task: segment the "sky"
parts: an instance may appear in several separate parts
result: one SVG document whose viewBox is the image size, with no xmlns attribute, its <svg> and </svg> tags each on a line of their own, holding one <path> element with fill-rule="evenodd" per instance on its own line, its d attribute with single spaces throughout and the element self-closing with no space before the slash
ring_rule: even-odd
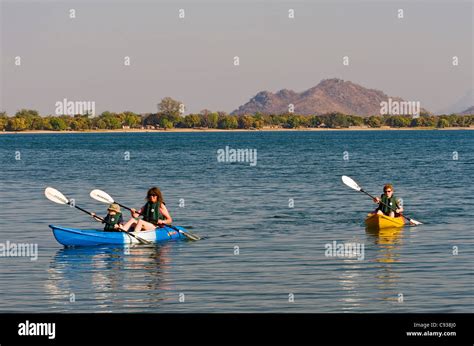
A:
<svg viewBox="0 0 474 346">
<path fill-rule="evenodd" d="M 0 110 L 13 114 L 21 108 L 37 109 L 41 114 L 54 114 L 57 101 L 95 101 L 96 112 L 113 111 L 155 112 L 161 99 L 168 96 L 183 102 L 187 113 L 198 112 L 204 109 L 231 112 L 262 90 L 274 91 L 289 89 L 300 92 L 317 85 L 322 79 L 340 78 L 411 101 L 419 101 L 422 108 L 435 112 L 474 105 L 473 1 L 452 0 L 434 1 L 242 1 L 227 0 L 223 1 L 50 1 L 0 0 L 1 51 L 0 78 Z M 343 56 L 349 56 L 349 66 L 343 66 Z M 288 18 L 290 8 L 295 10 L 295 19 Z M 404 19 L 397 18 L 399 8 L 404 10 Z M 184 9 L 185 19 L 179 19 L 179 9 Z M 452 60 L 456 55 L 460 64 L 453 67 Z M 130 66 L 124 66 L 125 56 L 130 57 Z M 70 9 L 75 9 L 76 18 L 70 18 Z M 21 66 L 15 65 L 16 56 L 21 58 Z M 239 56 L 239 66 L 234 65 L 235 56 Z"/>
</svg>

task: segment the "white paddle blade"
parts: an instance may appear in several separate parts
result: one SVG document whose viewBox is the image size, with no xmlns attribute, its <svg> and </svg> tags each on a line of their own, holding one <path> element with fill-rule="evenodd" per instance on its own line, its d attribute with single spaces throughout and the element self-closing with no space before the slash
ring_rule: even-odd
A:
<svg viewBox="0 0 474 346">
<path fill-rule="evenodd" d="M 44 192 L 46 197 L 53 202 L 60 204 L 69 204 L 69 201 L 62 193 L 55 189 L 51 187 L 47 187 Z"/>
<path fill-rule="evenodd" d="M 342 180 L 344 184 L 350 187 L 355 190 L 360 191 L 361 191 L 361 187 L 351 178 L 347 176 L 343 175 L 345 176 L 342 176 Z"/>
<path fill-rule="evenodd" d="M 421 225 L 422 223 L 416 220 L 412 219 L 410 219 L 410 224 L 417 226 L 417 225 Z"/>
<path fill-rule="evenodd" d="M 101 190 L 95 189 L 90 192 L 90 197 L 96 200 L 101 202 L 110 204 L 114 203 L 114 201 L 112 197 L 105 192 Z"/>
</svg>

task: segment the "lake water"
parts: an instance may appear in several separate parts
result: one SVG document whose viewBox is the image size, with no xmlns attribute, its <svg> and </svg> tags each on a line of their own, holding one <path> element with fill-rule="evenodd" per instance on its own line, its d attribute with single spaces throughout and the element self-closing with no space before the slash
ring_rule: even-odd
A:
<svg viewBox="0 0 474 346">
<path fill-rule="evenodd" d="M 181 133 L 37 134 L 0 135 L 0 242 L 38 244 L 38 258 L 20 257 L 0 257 L 0 312 L 402 312 L 472 312 L 474 305 L 473 282 L 474 241 L 472 219 L 473 213 L 474 137 L 471 131 L 322 131 L 257 132 Z M 89 198 L 89 192 L 95 188 L 105 190 L 122 204 L 137 207 L 143 206 L 146 190 L 155 184 L 161 188 L 175 223 L 206 238 L 197 242 L 184 241 L 148 246 L 121 247 L 64 248 L 56 242 L 48 225 L 53 224 L 82 228 L 99 227 L 91 218 L 77 210 L 50 202 L 44 196 L 45 186 L 55 187 L 85 209 L 104 215 L 107 206 Z M 376 206 L 368 197 L 345 186 L 341 181 L 341 175 L 351 176 L 369 193 L 381 195 L 383 183 L 391 182 L 404 202 L 406 215 L 424 223 L 417 227 L 406 227 L 399 231 L 371 232 L 364 228 L 365 214 Z M 218 162 L 217 151 L 226 147 L 237 149 L 257 149 L 257 164 Z M 326 256 L 326 244 L 357 243 L 364 246 L 364 258 Z"/>
</svg>

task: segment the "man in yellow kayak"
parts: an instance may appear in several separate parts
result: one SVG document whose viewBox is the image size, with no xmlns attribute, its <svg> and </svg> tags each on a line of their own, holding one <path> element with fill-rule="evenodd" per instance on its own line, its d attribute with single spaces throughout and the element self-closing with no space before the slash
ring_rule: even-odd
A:
<svg viewBox="0 0 474 346">
<path fill-rule="evenodd" d="M 403 206 L 403 202 L 401 198 L 398 198 L 393 194 L 394 192 L 393 186 L 390 184 L 386 184 L 383 189 L 384 193 L 380 198 L 376 197 L 372 200 L 380 205 L 377 208 L 374 212 L 375 213 L 382 215 L 382 214 L 391 217 L 396 217 L 400 215 L 404 211 Z"/>
</svg>

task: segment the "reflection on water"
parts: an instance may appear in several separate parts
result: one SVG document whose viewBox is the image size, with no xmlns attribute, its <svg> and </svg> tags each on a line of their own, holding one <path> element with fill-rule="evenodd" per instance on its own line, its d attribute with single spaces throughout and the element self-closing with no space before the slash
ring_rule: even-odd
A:
<svg viewBox="0 0 474 346">
<path fill-rule="evenodd" d="M 399 260 L 402 242 L 403 228 L 394 228 L 374 229 L 366 228 L 367 237 L 375 244 L 376 252 L 375 262 L 380 264 L 379 270 L 375 277 L 377 280 L 377 286 L 380 291 L 382 300 L 393 301 L 397 300 L 397 289 L 400 280 L 400 276 L 395 270 L 394 264 L 400 261 Z M 381 292 L 387 292 L 384 294 Z"/>
<path fill-rule="evenodd" d="M 165 299 L 164 293 L 172 289 L 166 279 L 166 272 L 170 265 L 170 258 L 169 253 L 171 244 L 165 244 L 161 246 L 149 246 L 137 245 L 118 248 L 97 247 L 65 248 L 58 250 L 50 264 L 48 271 L 49 276 L 45 283 L 46 291 L 55 296 L 64 296 L 64 305 L 75 305 L 71 300 L 72 293 L 74 301 L 84 299 L 101 303 L 96 306 L 102 312 L 115 310 L 117 305 L 129 308 L 144 306 L 156 306 Z M 83 296 L 82 292 L 86 292 Z"/>
<path fill-rule="evenodd" d="M 366 228 L 366 234 L 368 235 L 368 239 L 372 240 L 377 247 L 377 257 L 375 261 L 385 263 L 392 263 L 398 261 L 399 253 L 400 246 L 402 245 L 402 240 L 403 228 L 392 228 L 376 229 Z"/>
<path fill-rule="evenodd" d="M 360 273 L 361 265 L 357 263 L 357 260 L 346 260 L 343 262 L 350 262 L 345 266 L 345 270 L 340 273 L 339 282 L 343 291 L 344 291 L 344 295 L 340 300 L 345 303 L 342 308 L 344 312 L 350 312 L 356 310 L 361 306 L 360 287 L 361 276 Z"/>
<path fill-rule="evenodd" d="M 344 303 L 342 308 L 344 312 L 358 311 L 366 307 L 367 302 L 366 287 L 377 288 L 377 295 L 370 295 L 370 301 L 378 300 L 389 302 L 393 302 L 397 300 L 399 291 L 399 287 L 401 278 L 397 271 L 397 266 L 400 262 L 399 257 L 402 250 L 403 228 L 388 228 L 379 230 L 366 228 L 366 234 L 365 251 L 369 249 L 375 250 L 375 257 L 370 253 L 365 253 L 365 259 L 361 261 L 354 259 L 345 259 L 343 269 L 337 277 L 343 291 L 343 295 L 339 300 Z M 365 270 L 375 267 L 376 271 L 371 274 L 368 279 Z"/>
</svg>

